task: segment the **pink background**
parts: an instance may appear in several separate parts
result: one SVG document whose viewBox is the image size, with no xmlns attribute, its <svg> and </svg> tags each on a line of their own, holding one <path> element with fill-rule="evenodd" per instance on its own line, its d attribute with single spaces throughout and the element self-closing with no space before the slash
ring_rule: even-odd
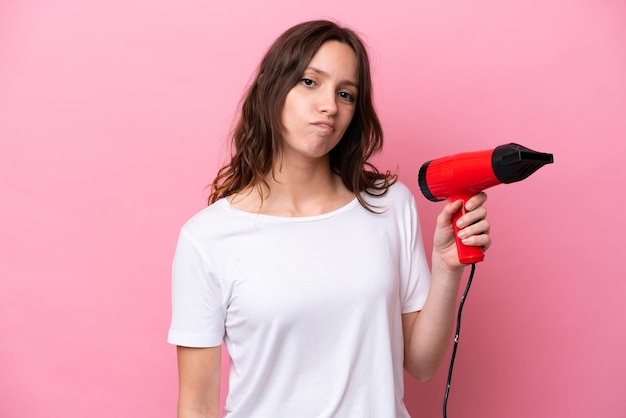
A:
<svg viewBox="0 0 626 418">
<path fill-rule="evenodd" d="M 442 206 L 422 199 L 415 181 L 421 162 L 452 153 L 486 149 L 511 141 L 555 155 L 555 164 L 543 168 L 524 182 L 489 189 L 494 245 L 478 268 L 476 280 L 467 302 L 448 412 L 451 417 L 484 418 L 624 417 L 626 407 L 622 391 L 626 386 L 623 250 L 626 135 L 626 4 L 620 0 L 559 0 L 525 1 L 475 0 L 375 2 L 323 0 L 301 4 L 292 1 L 96 0 L 3 0 L 0 4 L 0 400 L 0 417 L 174 417 L 177 391 L 175 349 L 165 343 L 170 311 L 170 266 L 178 230 L 185 220 L 204 206 L 207 185 L 224 157 L 224 143 L 243 90 L 266 47 L 284 29 L 303 20 L 328 16 L 359 30 L 369 45 L 373 63 L 377 106 L 386 130 L 386 151 L 378 160 L 382 168 L 396 169 L 415 193 L 429 247 L 435 216 Z M 414 417 L 440 417 L 447 361 L 434 380 L 426 385 L 407 380 L 406 401 Z"/>
</svg>

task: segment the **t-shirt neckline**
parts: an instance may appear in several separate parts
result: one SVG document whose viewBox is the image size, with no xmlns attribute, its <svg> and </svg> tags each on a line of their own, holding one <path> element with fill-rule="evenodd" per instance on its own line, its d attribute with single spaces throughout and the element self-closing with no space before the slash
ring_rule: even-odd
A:
<svg viewBox="0 0 626 418">
<path fill-rule="evenodd" d="M 352 200 L 340 207 L 331 211 L 316 215 L 304 216 L 284 216 L 263 214 L 241 210 L 233 207 L 227 198 L 222 198 L 223 204 L 233 213 L 240 216 L 279 222 L 305 222 L 321 220 L 339 215 L 351 209 L 356 205 L 359 205 L 358 199 L 355 196 Z"/>
</svg>

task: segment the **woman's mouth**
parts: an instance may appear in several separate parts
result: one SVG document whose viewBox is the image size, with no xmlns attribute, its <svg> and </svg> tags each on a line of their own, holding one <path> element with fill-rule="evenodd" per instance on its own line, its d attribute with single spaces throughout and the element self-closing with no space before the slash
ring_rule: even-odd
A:
<svg viewBox="0 0 626 418">
<path fill-rule="evenodd" d="M 335 131 L 335 127 L 334 123 L 330 122 L 326 122 L 320 121 L 321 122 L 316 122 L 312 124 L 314 125 L 329 133 L 331 133 Z"/>
</svg>

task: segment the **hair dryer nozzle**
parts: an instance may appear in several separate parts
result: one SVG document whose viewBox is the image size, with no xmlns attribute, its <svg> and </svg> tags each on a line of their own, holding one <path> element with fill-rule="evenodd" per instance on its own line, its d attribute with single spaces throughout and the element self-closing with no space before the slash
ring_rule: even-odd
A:
<svg viewBox="0 0 626 418">
<path fill-rule="evenodd" d="M 495 148 L 492 155 L 492 168 L 495 175 L 502 183 L 511 183 L 524 180 L 544 165 L 553 163 L 553 154 L 537 152 L 515 143 L 509 144 L 501 145 Z"/>
</svg>

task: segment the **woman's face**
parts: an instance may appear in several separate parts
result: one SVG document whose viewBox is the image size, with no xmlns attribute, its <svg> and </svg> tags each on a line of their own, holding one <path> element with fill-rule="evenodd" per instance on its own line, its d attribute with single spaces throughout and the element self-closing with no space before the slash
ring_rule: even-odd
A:
<svg viewBox="0 0 626 418">
<path fill-rule="evenodd" d="M 287 94 L 282 111 L 281 118 L 284 129 L 282 133 L 284 138 L 283 159 L 297 158 L 318 159 L 326 156 L 333 147 L 339 142 L 350 123 L 354 114 L 357 101 L 359 81 L 359 68 L 356 56 L 351 47 L 337 41 L 328 41 L 322 45 L 305 70 L 299 82 Z"/>
</svg>

